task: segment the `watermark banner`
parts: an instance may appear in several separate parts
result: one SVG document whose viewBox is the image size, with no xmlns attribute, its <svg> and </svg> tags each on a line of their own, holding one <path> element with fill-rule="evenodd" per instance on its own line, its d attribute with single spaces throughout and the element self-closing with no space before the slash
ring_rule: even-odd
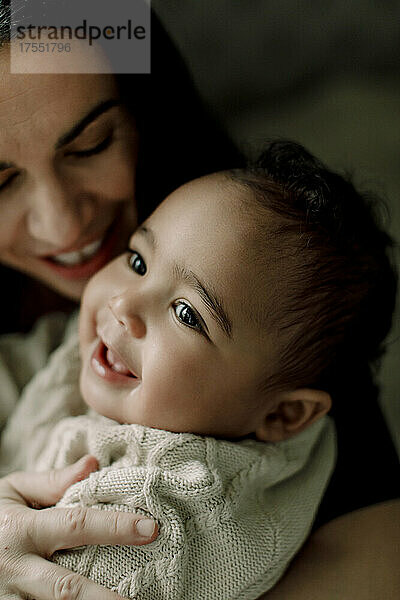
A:
<svg viewBox="0 0 400 600">
<path fill-rule="evenodd" d="M 11 73 L 150 73 L 151 23 L 150 0 L 10 0 Z"/>
</svg>

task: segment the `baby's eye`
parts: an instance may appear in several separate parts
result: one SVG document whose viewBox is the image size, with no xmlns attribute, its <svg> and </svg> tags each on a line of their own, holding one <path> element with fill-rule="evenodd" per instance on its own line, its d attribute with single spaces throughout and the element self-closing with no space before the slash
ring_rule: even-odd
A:
<svg viewBox="0 0 400 600">
<path fill-rule="evenodd" d="M 201 321 L 192 307 L 182 301 L 176 301 L 174 304 L 174 310 L 177 318 L 184 324 L 189 327 L 197 330 L 203 333 L 204 329 Z"/>
<path fill-rule="evenodd" d="M 130 256 L 128 256 L 128 263 L 132 270 L 138 274 L 138 275 L 143 276 L 147 273 L 147 268 L 146 264 L 143 259 L 139 253 L 135 251 L 129 250 L 130 254 Z"/>
</svg>

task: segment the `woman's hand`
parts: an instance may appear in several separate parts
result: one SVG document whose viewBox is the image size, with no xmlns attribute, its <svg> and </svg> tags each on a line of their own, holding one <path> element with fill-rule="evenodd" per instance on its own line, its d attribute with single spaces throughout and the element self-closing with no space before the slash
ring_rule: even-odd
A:
<svg viewBox="0 0 400 600">
<path fill-rule="evenodd" d="M 98 468 L 96 458 L 87 455 L 76 463 L 64 469 L 42 473 L 17 472 L 0 479 L 0 600 L 20 599 L 29 597 L 38 600 L 118 600 L 120 596 L 95 584 L 87 579 L 46 560 L 56 551 L 91 544 L 103 544 L 142 545 L 153 541 L 158 535 L 156 523 L 141 516 L 117 512 L 106 512 L 83 508 L 47 508 L 35 511 L 32 507 L 48 507 L 54 505 L 70 485 L 85 478 Z"/>
</svg>

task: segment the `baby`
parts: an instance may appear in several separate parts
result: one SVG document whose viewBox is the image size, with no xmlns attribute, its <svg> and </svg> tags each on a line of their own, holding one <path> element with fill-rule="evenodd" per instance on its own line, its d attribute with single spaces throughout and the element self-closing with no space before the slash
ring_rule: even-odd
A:
<svg viewBox="0 0 400 600">
<path fill-rule="evenodd" d="M 2 435 L 1 464 L 9 470 L 32 467 L 38 470 L 66 466 L 89 452 L 99 460 L 99 471 L 68 489 L 60 506 L 86 505 L 105 510 L 141 511 L 159 521 L 159 536 L 151 545 L 138 547 L 87 547 L 56 554 L 54 560 L 128 597 L 142 599 L 255 599 L 275 584 L 308 534 L 334 464 L 335 446 L 333 426 L 326 414 L 342 368 L 356 352 L 373 359 L 390 323 L 368 327 L 369 315 L 393 301 L 395 279 L 385 251 L 390 239 L 378 228 L 363 198 L 343 179 L 325 168 L 297 144 L 277 141 L 269 146 L 253 168 L 210 175 L 186 184 L 170 195 L 132 236 L 128 250 L 93 277 L 85 290 L 80 317 L 80 363 L 74 322 L 69 325 L 63 344 L 54 352 L 48 364 L 25 389 L 20 403 Z"/>
</svg>

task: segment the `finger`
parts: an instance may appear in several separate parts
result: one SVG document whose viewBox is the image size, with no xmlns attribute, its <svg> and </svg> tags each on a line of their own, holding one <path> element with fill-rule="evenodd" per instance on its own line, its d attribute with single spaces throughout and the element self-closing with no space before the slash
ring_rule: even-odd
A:
<svg viewBox="0 0 400 600">
<path fill-rule="evenodd" d="M 35 555 L 29 555 L 24 562 L 23 568 L 18 576 L 16 586 L 24 597 L 34 598 L 38 600 L 59 600 L 63 599 L 74 600 L 122 600 L 122 597 L 108 589 L 104 588 L 85 578 L 62 567 L 53 564 Z"/>
<path fill-rule="evenodd" d="M 19 472 L 13 473 L 6 478 L 20 496 L 30 505 L 51 506 L 55 504 L 63 495 L 67 488 L 74 483 L 88 477 L 90 473 L 98 469 L 98 464 L 97 459 L 93 456 L 87 455 L 75 463 L 62 469 L 36 473 L 24 472 Z"/>
<path fill-rule="evenodd" d="M 52 508 L 39 511 L 31 511 L 32 526 L 30 527 L 33 537 L 34 544 L 42 555 L 50 556 L 57 550 L 72 548 L 84 545 L 143 545 L 152 542 L 158 535 L 158 526 L 154 520 L 137 514 L 126 513 L 118 511 L 102 511 L 92 508 L 76 507 L 74 508 Z"/>
</svg>

